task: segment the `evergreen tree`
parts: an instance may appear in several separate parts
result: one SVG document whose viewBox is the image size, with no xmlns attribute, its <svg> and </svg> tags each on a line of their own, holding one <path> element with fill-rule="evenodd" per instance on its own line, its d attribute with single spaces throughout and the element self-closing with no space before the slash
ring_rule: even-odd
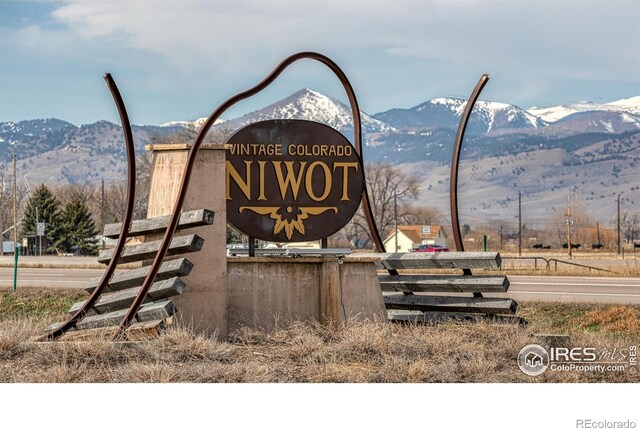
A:
<svg viewBox="0 0 640 428">
<path fill-rule="evenodd" d="M 68 203 L 62 212 L 60 218 L 60 234 L 58 239 L 54 244 L 55 247 L 65 252 L 73 252 L 77 250 L 84 255 L 89 255 L 96 254 L 98 246 L 96 240 L 97 230 L 86 203 L 76 200 Z"/>
<path fill-rule="evenodd" d="M 46 227 L 45 232 L 46 239 L 54 242 L 59 239 L 60 209 L 60 204 L 58 200 L 44 184 L 41 184 L 29 199 L 20 224 L 21 232 L 21 237 L 33 237 L 37 235 L 37 222 L 44 222 Z"/>
</svg>

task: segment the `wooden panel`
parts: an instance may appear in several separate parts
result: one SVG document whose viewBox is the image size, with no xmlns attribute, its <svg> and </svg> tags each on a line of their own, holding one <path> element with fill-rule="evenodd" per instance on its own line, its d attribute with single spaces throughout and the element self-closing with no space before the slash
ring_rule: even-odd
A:
<svg viewBox="0 0 640 428">
<path fill-rule="evenodd" d="M 137 245 L 126 246 L 118 263 L 127 263 L 146 260 L 152 260 L 155 256 L 160 246 L 161 241 L 154 241 Z M 174 237 L 171 242 L 167 255 L 168 256 L 178 255 L 198 251 L 202 248 L 204 240 L 197 235 L 189 235 L 185 236 Z M 108 264 L 113 254 L 113 250 L 107 250 L 100 253 L 97 261 L 104 264 Z"/>
<path fill-rule="evenodd" d="M 378 277 L 382 290 L 386 292 L 392 292 L 396 291 L 401 292 L 506 292 L 509 287 L 509 281 L 506 276 L 480 276 L 458 275 L 379 275 Z"/>
<path fill-rule="evenodd" d="M 166 230 L 170 217 L 170 215 L 148 219 L 136 220 L 132 222 L 128 235 L 129 237 L 138 236 L 143 236 L 162 233 Z M 214 220 L 214 212 L 205 209 L 201 209 L 182 213 L 176 230 L 181 230 L 193 227 L 208 225 L 212 224 Z M 114 223 L 105 225 L 103 235 L 108 238 L 117 238 L 119 234 L 123 223 Z"/>
<path fill-rule="evenodd" d="M 140 288 L 137 287 L 105 294 L 102 294 L 98 301 L 91 310 L 87 312 L 87 316 L 109 312 L 129 308 L 137 296 Z M 156 282 L 152 285 L 146 298 L 145 302 L 149 302 L 166 299 L 183 293 L 186 284 L 180 279 L 176 277 L 169 279 Z M 85 301 L 81 301 L 73 304 L 69 311 L 72 315 L 81 308 Z"/>
<path fill-rule="evenodd" d="M 367 254 L 367 256 L 376 256 L 380 258 L 380 266 L 386 269 L 460 269 L 483 268 L 499 268 L 501 264 L 501 260 L 498 252 L 455 252 L 421 253 L 414 252 L 412 253 L 383 253 Z"/>
<path fill-rule="evenodd" d="M 120 271 L 114 274 L 104 292 L 116 291 L 141 286 L 150 268 L 150 266 L 140 268 Z M 165 261 L 161 266 L 156 277 L 156 281 L 164 280 L 173 277 L 181 277 L 188 276 L 194 265 L 186 258 L 175 259 L 176 260 Z M 92 278 L 86 283 L 85 290 L 91 294 L 98 285 L 101 278 Z"/>
<path fill-rule="evenodd" d="M 498 314 L 516 313 L 517 304 L 513 299 L 507 298 L 461 297 L 463 296 L 436 296 L 414 295 L 384 295 L 384 301 L 387 309 L 397 309 L 427 311 L 441 311 Z"/>
</svg>

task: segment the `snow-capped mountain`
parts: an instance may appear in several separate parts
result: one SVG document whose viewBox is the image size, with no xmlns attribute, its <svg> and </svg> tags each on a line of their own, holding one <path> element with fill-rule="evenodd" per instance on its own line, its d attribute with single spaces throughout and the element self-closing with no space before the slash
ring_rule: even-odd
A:
<svg viewBox="0 0 640 428">
<path fill-rule="evenodd" d="M 42 133 L 58 131 L 66 128 L 75 127 L 75 125 L 65 121 L 53 118 L 43 119 L 26 120 L 18 122 L 8 122 L 0 123 L 0 132 L 4 133 L 11 132 L 31 136 Z"/>
<path fill-rule="evenodd" d="M 418 128 L 441 127 L 456 129 L 468 100 L 457 98 L 437 98 L 408 109 L 394 109 L 374 115 L 375 118 L 383 121 L 397 128 Z M 481 133 L 501 130 L 516 129 L 527 129 L 538 128 L 546 126 L 546 122 L 518 107 L 510 104 L 478 100 L 472 112 L 468 127 L 469 132 Z"/>
<path fill-rule="evenodd" d="M 550 128 L 559 128 L 568 130 L 574 133 L 578 132 L 587 133 L 620 133 L 640 130 L 640 115 L 636 115 L 626 112 L 594 110 L 575 113 L 557 120 Z"/>
<path fill-rule="evenodd" d="M 638 114 L 640 115 L 640 96 L 637 96 L 629 98 L 620 100 L 608 103 L 606 105 L 613 108 L 620 108 L 627 112 Z"/>
<path fill-rule="evenodd" d="M 599 104 L 587 101 L 564 105 L 548 107 L 533 107 L 527 110 L 530 114 L 534 115 L 547 122 L 554 122 L 576 113 L 580 113 L 596 111 L 629 113 L 637 115 L 640 115 L 640 96 L 628 98 L 604 104 Z"/>
<path fill-rule="evenodd" d="M 347 133 L 353 129 L 353 118 L 350 107 L 338 101 L 313 90 L 306 88 L 280 101 L 254 112 L 226 122 L 224 126 L 234 130 L 258 121 L 277 119 L 294 119 L 311 120 L 322 123 L 342 132 Z M 361 113 L 362 130 L 366 134 L 394 131 L 393 127 L 362 112 Z"/>
<path fill-rule="evenodd" d="M 0 143 L 7 143 L 11 145 L 30 137 L 50 133 L 55 133 L 74 128 L 76 126 L 68 122 L 52 118 L 50 119 L 42 119 L 26 120 L 18 122 L 8 122 L 0 123 Z"/>
<path fill-rule="evenodd" d="M 187 128 L 198 129 L 202 127 L 208 118 L 209 117 L 203 117 L 192 121 L 170 121 L 159 126 L 164 127 L 174 127 L 178 126 Z M 218 118 L 214 125 L 219 125 L 225 122 L 225 119 Z"/>
</svg>

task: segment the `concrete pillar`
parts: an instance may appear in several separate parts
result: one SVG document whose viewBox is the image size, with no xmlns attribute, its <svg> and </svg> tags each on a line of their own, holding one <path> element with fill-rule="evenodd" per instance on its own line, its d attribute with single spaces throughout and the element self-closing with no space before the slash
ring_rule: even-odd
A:
<svg viewBox="0 0 640 428">
<path fill-rule="evenodd" d="M 196 233 L 206 240 L 200 252 L 188 254 L 187 258 L 195 264 L 190 275 L 185 278 L 186 287 L 183 294 L 173 299 L 178 309 L 177 317 L 178 322 L 193 326 L 196 332 L 203 332 L 209 335 L 217 334 L 220 339 L 227 339 L 227 300 L 226 255 L 226 212 L 225 189 L 225 153 L 223 144 L 203 144 L 198 153 L 182 211 L 205 208 L 215 212 L 214 224 L 175 233 L 176 235 Z M 188 154 L 189 144 L 167 144 L 165 145 L 150 145 L 145 148 L 153 152 L 151 188 L 147 218 L 171 214 L 175 203 Z"/>
</svg>

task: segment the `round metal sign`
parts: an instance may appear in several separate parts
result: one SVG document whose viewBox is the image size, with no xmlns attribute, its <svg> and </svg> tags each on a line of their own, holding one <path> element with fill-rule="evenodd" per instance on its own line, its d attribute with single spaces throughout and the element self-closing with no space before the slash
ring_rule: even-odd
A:
<svg viewBox="0 0 640 428">
<path fill-rule="evenodd" d="M 317 240 L 330 236 L 346 225 L 355 213 L 360 203 L 363 191 L 364 181 L 361 161 L 354 148 L 344 136 L 334 129 L 316 122 L 300 120 L 270 120 L 252 124 L 238 131 L 227 140 L 226 159 L 226 184 L 227 220 L 240 231 L 254 238 L 275 242 L 299 242 Z"/>
</svg>

